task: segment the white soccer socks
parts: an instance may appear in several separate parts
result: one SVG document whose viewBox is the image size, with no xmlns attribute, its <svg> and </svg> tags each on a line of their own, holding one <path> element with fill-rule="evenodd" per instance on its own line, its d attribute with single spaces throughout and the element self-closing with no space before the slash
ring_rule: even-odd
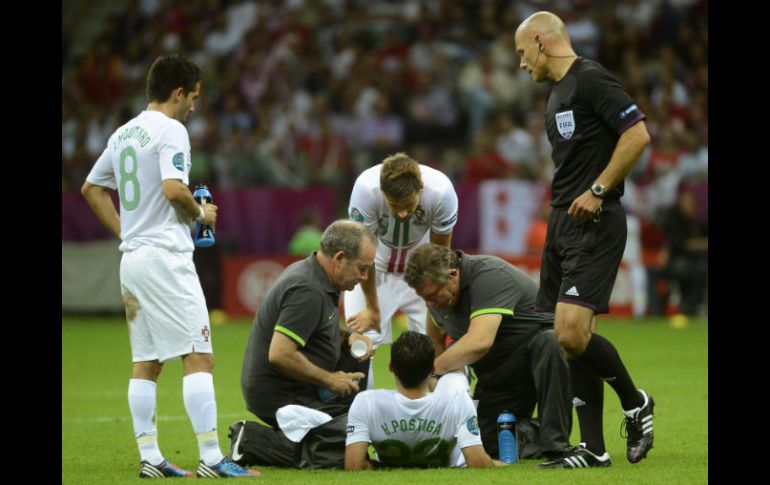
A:
<svg viewBox="0 0 770 485">
<path fill-rule="evenodd" d="M 134 432 L 142 462 L 146 461 L 153 465 L 159 465 L 164 459 L 157 443 L 157 427 L 153 419 L 156 405 L 156 382 L 140 379 L 129 379 L 128 398 L 130 410 L 132 416 Z"/>
<path fill-rule="evenodd" d="M 185 407 L 197 437 L 199 446 L 200 458 L 206 465 L 211 466 L 220 462 L 223 457 L 219 445 L 217 433 L 217 412 L 213 382 L 213 374 L 205 372 L 196 372 L 183 377 L 183 396 Z"/>
</svg>

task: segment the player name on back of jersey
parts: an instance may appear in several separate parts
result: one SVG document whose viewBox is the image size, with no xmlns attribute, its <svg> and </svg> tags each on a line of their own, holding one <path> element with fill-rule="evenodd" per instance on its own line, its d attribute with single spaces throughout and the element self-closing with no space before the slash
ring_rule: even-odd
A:
<svg viewBox="0 0 770 485">
<path fill-rule="evenodd" d="M 421 418 L 412 418 L 410 419 L 391 420 L 390 422 L 381 424 L 380 427 L 387 436 L 390 436 L 399 432 L 425 432 L 440 435 L 443 425 L 443 423 L 432 420 L 428 420 Z"/>
<path fill-rule="evenodd" d="M 146 130 L 140 126 L 132 126 L 120 132 L 116 139 L 116 147 L 122 142 L 130 138 L 135 138 L 139 143 L 141 147 L 143 147 L 150 142 L 150 137 Z"/>
</svg>

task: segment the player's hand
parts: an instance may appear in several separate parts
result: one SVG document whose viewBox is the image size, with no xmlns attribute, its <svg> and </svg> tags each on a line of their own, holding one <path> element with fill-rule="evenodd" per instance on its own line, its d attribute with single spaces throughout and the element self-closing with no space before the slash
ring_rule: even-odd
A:
<svg viewBox="0 0 770 485">
<path fill-rule="evenodd" d="M 370 330 L 374 330 L 380 333 L 380 315 L 378 311 L 375 311 L 369 308 L 367 308 L 351 316 L 347 320 L 347 327 L 352 330 L 362 333 Z"/>
<path fill-rule="evenodd" d="M 582 220 L 595 217 L 600 210 L 603 200 L 593 195 L 593 193 L 589 190 L 587 190 L 573 201 L 568 211 L 568 215 L 576 218 Z"/>
<path fill-rule="evenodd" d="M 365 374 L 360 372 L 351 372 L 337 371 L 330 374 L 326 387 L 329 391 L 338 396 L 345 397 L 359 391 L 359 386 L 358 382 L 365 377 Z"/>
<path fill-rule="evenodd" d="M 367 345 L 367 352 L 362 357 L 355 359 L 359 362 L 363 362 L 371 358 L 373 354 L 373 349 L 371 339 L 368 337 L 357 332 L 351 334 L 348 339 L 348 345 L 351 346 L 354 342 L 359 341 L 364 341 Z"/>
<path fill-rule="evenodd" d="M 204 209 L 205 216 L 202 222 L 202 224 L 211 226 L 213 229 L 215 226 L 217 217 L 217 213 L 218 207 L 211 203 L 205 203 L 200 206 Z"/>
</svg>

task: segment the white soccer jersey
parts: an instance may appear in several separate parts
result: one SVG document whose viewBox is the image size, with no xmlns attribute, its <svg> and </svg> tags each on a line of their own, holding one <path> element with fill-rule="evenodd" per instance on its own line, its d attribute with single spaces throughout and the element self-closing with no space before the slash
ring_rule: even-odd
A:
<svg viewBox="0 0 770 485">
<path fill-rule="evenodd" d="M 191 166 L 190 143 L 188 133 L 183 124 L 158 111 L 146 110 L 116 130 L 109 139 L 107 146 L 87 177 L 89 183 L 118 190 L 120 201 L 121 251 L 131 251 L 143 245 L 161 247 L 178 252 L 192 252 L 194 248 L 188 218 L 178 213 L 163 194 L 162 179 L 179 179 L 185 184 L 189 183 L 189 171 Z"/>
<path fill-rule="evenodd" d="M 476 410 L 470 397 L 467 378 L 462 373 L 450 373 L 440 378 L 435 391 L 422 398 L 413 400 L 406 397 L 394 390 L 369 390 L 358 393 L 349 409 L 346 445 L 361 442 L 367 442 L 373 444 L 382 465 L 397 467 L 418 466 L 465 466 L 462 448 L 482 444 Z"/>
<path fill-rule="evenodd" d="M 357 179 L 352 190 L 348 212 L 350 219 L 361 222 L 377 235 L 379 241 L 375 261 L 377 271 L 396 273 L 403 273 L 410 256 L 414 249 L 429 241 L 430 230 L 438 234 L 447 234 L 452 230 L 457 220 L 458 208 L 458 199 L 452 183 L 445 174 L 430 167 L 420 164 L 421 175 L 424 187 L 416 211 L 408 221 L 398 221 L 391 213 L 380 189 L 380 175 L 382 164 L 366 169 Z"/>
</svg>

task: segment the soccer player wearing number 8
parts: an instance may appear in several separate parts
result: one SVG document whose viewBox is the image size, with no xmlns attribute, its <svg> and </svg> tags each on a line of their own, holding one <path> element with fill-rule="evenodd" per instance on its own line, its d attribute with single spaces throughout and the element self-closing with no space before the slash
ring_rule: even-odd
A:
<svg viewBox="0 0 770 485">
<path fill-rule="evenodd" d="M 345 469 L 350 470 L 370 469 L 375 465 L 368 459 L 367 451 L 370 443 L 376 449 L 379 466 L 404 467 L 485 467 L 495 464 L 483 448 L 475 408 L 469 394 L 468 380 L 462 372 L 452 372 L 440 378 L 433 393 L 428 393 L 428 385 L 433 372 L 434 348 L 431 340 L 427 335 L 407 330 L 392 345 L 389 368 L 395 375 L 397 390 L 367 390 L 356 396 L 349 410 L 345 458 Z"/>
<path fill-rule="evenodd" d="M 348 328 L 364 333 L 371 338 L 375 347 L 392 341 L 391 317 L 400 309 L 408 317 L 408 329 L 426 333 L 427 308 L 424 302 L 403 280 L 403 274 L 410 257 L 415 249 L 428 242 L 450 247 L 452 231 L 458 217 L 458 198 L 451 182 L 446 175 L 430 167 L 420 164 L 404 153 L 396 153 L 384 159 L 383 163 L 370 168 L 361 173 L 355 183 L 350 197 L 349 218 L 362 223 L 378 238 L 375 264 L 366 280 L 343 296 Z M 373 372 L 369 371 L 368 390 L 373 388 Z"/>
<path fill-rule="evenodd" d="M 185 406 L 198 440 L 200 456 L 197 474 L 204 477 L 259 475 L 233 463 L 220 452 L 217 433 L 217 414 L 212 372 L 214 364 L 209 319 L 204 297 L 192 258 L 194 248 L 190 224 L 193 220 L 214 227 L 218 208 L 212 204 L 198 205 L 188 187 L 191 162 L 189 137 L 183 123 L 194 109 L 201 86 L 201 71 L 192 61 L 180 55 L 160 56 L 150 68 L 147 80 L 148 108 L 113 133 L 87 178 L 81 191 L 100 222 L 122 241 L 119 248 L 122 253 L 120 277 L 132 352 L 133 369 L 128 389 L 129 406 L 140 456 L 140 477 L 190 476 L 193 474 L 168 462 L 159 449 L 155 416 L 157 380 L 165 361 L 182 357 L 184 373 L 182 392 Z M 115 208 L 110 197 L 110 191 L 118 189 L 120 214 Z"/>
</svg>

